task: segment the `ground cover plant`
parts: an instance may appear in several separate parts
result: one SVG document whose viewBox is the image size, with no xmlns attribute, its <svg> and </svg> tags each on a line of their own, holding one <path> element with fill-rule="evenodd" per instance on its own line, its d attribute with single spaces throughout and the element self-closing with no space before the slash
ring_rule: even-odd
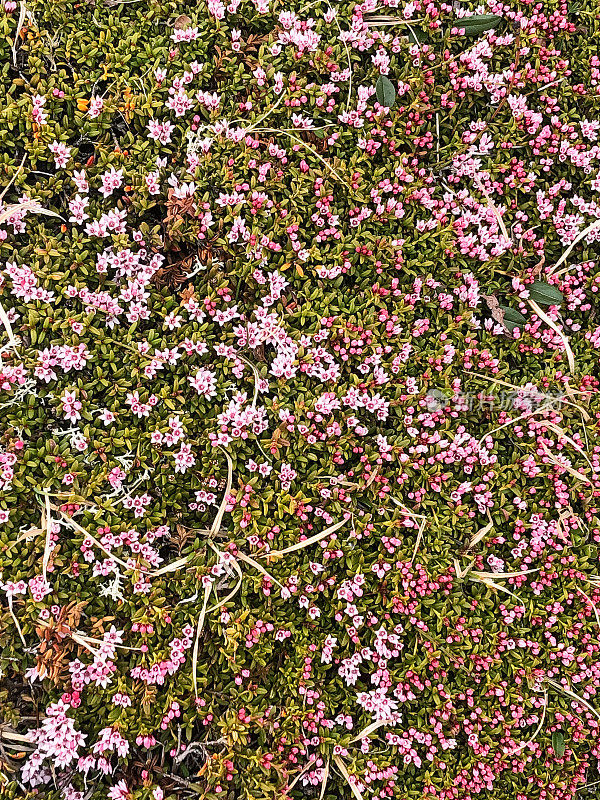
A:
<svg viewBox="0 0 600 800">
<path fill-rule="evenodd" d="M 595 0 L 474 4 L 426 0 L 353 3 L 259 0 L 23 2 L 4 0 L 0 8 L 0 584 L 0 781 L 2 797 L 59 800 L 263 799 L 568 800 L 595 792 L 600 751 L 599 377 L 600 95 L 600 10 Z"/>
</svg>

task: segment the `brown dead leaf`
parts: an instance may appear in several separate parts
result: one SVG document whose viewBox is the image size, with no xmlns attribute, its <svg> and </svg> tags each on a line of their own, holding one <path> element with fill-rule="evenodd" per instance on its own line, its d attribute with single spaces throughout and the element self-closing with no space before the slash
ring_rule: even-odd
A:
<svg viewBox="0 0 600 800">
<path fill-rule="evenodd" d="M 194 285 L 190 283 L 180 294 L 181 300 L 182 305 L 186 303 L 194 297 L 195 291 Z"/>
<path fill-rule="evenodd" d="M 537 278 L 540 274 L 543 267 L 545 263 L 545 255 L 543 252 L 540 259 L 532 269 L 532 277 Z"/>
<path fill-rule="evenodd" d="M 176 20 L 174 24 L 174 29 L 179 30 L 185 30 L 191 25 L 192 21 L 190 17 L 185 14 L 181 14 Z"/>
<path fill-rule="evenodd" d="M 506 335 L 511 335 L 508 327 L 504 321 L 504 312 L 500 307 L 498 299 L 492 295 L 482 295 L 482 297 L 486 302 L 490 311 L 492 318 L 502 326 Z"/>
</svg>

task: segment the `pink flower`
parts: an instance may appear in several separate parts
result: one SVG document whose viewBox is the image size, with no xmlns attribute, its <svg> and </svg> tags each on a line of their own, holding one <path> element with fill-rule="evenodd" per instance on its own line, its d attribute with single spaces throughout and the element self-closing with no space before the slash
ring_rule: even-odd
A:
<svg viewBox="0 0 600 800">
<path fill-rule="evenodd" d="M 90 100 L 90 103 L 88 111 L 88 116 L 92 119 L 97 118 L 101 113 L 104 107 L 104 103 L 102 98 L 94 95 Z"/>
<path fill-rule="evenodd" d="M 171 140 L 171 135 L 176 126 L 169 121 L 158 122 L 160 121 L 153 119 L 148 124 L 149 138 L 159 142 L 164 145 L 169 144 Z"/>
<path fill-rule="evenodd" d="M 72 178 L 76 185 L 79 192 L 83 193 L 87 193 L 89 191 L 89 187 L 87 179 L 84 170 L 74 170 Z"/>
<path fill-rule="evenodd" d="M 70 158 L 71 148 L 55 140 L 49 146 L 50 150 L 54 155 L 55 164 L 57 168 L 64 168 L 67 164 Z"/>
<path fill-rule="evenodd" d="M 70 422 L 75 422 L 82 418 L 80 412 L 83 404 L 77 399 L 75 391 L 64 390 L 61 400 L 63 407 L 63 413 Z"/>
<path fill-rule="evenodd" d="M 207 399 L 216 396 L 216 373 L 212 372 L 206 368 L 200 368 L 194 377 L 188 377 L 189 382 L 199 395 L 201 395 Z"/>
<path fill-rule="evenodd" d="M 182 443 L 178 452 L 174 454 L 175 462 L 175 473 L 179 472 L 184 473 L 196 463 L 196 459 L 191 450 L 191 446 Z"/>
<path fill-rule="evenodd" d="M 128 800 L 130 797 L 130 792 L 125 781 L 121 779 L 116 785 L 109 789 L 107 797 L 111 800 Z"/>
<path fill-rule="evenodd" d="M 123 169 L 116 170 L 112 166 L 109 171 L 105 172 L 101 177 L 102 183 L 102 187 L 100 191 L 105 198 L 111 195 L 115 189 L 119 188 L 122 184 L 123 174 Z"/>
<path fill-rule="evenodd" d="M 42 126 L 47 124 L 47 112 L 43 108 L 46 101 L 46 97 L 36 94 L 32 96 L 32 117 L 34 122 L 39 125 Z"/>
<path fill-rule="evenodd" d="M 280 470 L 279 477 L 281 482 L 282 488 L 287 491 L 290 487 L 292 482 L 297 476 L 297 472 L 287 463 L 283 463 Z"/>
<path fill-rule="evenodd" d="M 27 591 L 27 584 L 22 580 L 16 583 L 9 580 L 6 584 L 1 584 L 0 587 L 9 597 L 14 596 L 18 594 L 25 594 Z"/>
</svg>

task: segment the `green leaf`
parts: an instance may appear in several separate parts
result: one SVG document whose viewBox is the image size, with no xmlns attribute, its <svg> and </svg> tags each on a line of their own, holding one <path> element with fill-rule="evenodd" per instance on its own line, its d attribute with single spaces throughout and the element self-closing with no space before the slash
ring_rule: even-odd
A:
<svg viewBox="0 0 600 800">
<path fill-rule="evenodd" d="M 500 310 L 504 313 L 504 321 L 508 328 L 518 327 L 520 329 L 526 324 L 527 318 L 517 310 L 506 306 L 499 306 Z"/>
<path fill-rule="evenodd" d="M 476 36 L 488 30 L 495 28 L 502 20 L 501 16 L 493 14 L 485 14 L 483 15 L 475 15 L 459 19 L 455 21 L 455 27 L 464 29 L 464 36 Z"/>
<path fill-rule="evenodd" d="M 565 746 L 563 734 L 559 731 L 554 731 L 552 734 L 552 747 L 557 756 L 561 759 L 565 752 Z"/>
<path fill-rule="evenodd" d="M 536 281 L 529 286 L 530 298 L 541 305 L 561 305 L 564 301 L 564 294 L 554 286 L 542 281 Z"/>
<path fill-rule="evenodd" d="M 396 92 L 394 85 L 386 76 L 380 75 L 376 84 L 376 94 L 377 100 L 383 107 L 391 108 L 395 102 Z"/>
<path fill-rule="evenodd" d="M 407 37 L 411 44 L 418 45 L 424 43 L 427 39 L 426 33 L 422 29 L 418 27 L 412 26 L 407 26 L 408 30 Z"/>
</svg>

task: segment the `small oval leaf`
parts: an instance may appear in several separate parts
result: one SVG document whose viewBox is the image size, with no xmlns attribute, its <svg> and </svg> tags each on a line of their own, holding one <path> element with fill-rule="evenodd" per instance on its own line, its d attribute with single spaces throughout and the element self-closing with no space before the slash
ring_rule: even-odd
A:
<svg viewBox="0 0 600 800">
<path fill-rule="evenodd" d="M 564 301 L 564 294 L 554 286 L 542 281 L 535 281 L 528 287 L 530 294 L 530 298 L 540 305 L 561 305 Z"/>
<path fill-rule="evenodd" d="M 390 108 L 393 106 L 396 96 L 396 91 L 394 85 L 386 76 L 380 75 L 376 84 L 376 93 L 377 101 L 383 106 Z"/>
<path fill-rule="evenodd" d="M 455 27 L 464 30 L 464 35 L 469 36 L 475 36 L 494 28 L 502 21 L 502 17 L 494 14 L 484 14 L 482 15 L 474 15 L 462 18 L 455 21 Z"/>
<path fill-rule="evenodd" d="M 563 734 L 559 731 L 554 731 L 552 734 L 552 747 L 554 751 L 559 758 L 562 758 L 565 752 L 565 746 Z"/>
<path fill-rule="evenodd" d="M 427 39 L 426 33 L 422 29 L 415 26 L 409 26 L 408 29 L 407 38 L 411 44 L 419 45 L 425 42 Z"/>
<path fill-rule="evenodd" d="M 504 313 L 504 322 L 509 329 L 516 327 L 520 329 L 526 324 L 527 318 L 517 310 L 506 306 L 499 306 L 500 310 Z"/>
</svg>

